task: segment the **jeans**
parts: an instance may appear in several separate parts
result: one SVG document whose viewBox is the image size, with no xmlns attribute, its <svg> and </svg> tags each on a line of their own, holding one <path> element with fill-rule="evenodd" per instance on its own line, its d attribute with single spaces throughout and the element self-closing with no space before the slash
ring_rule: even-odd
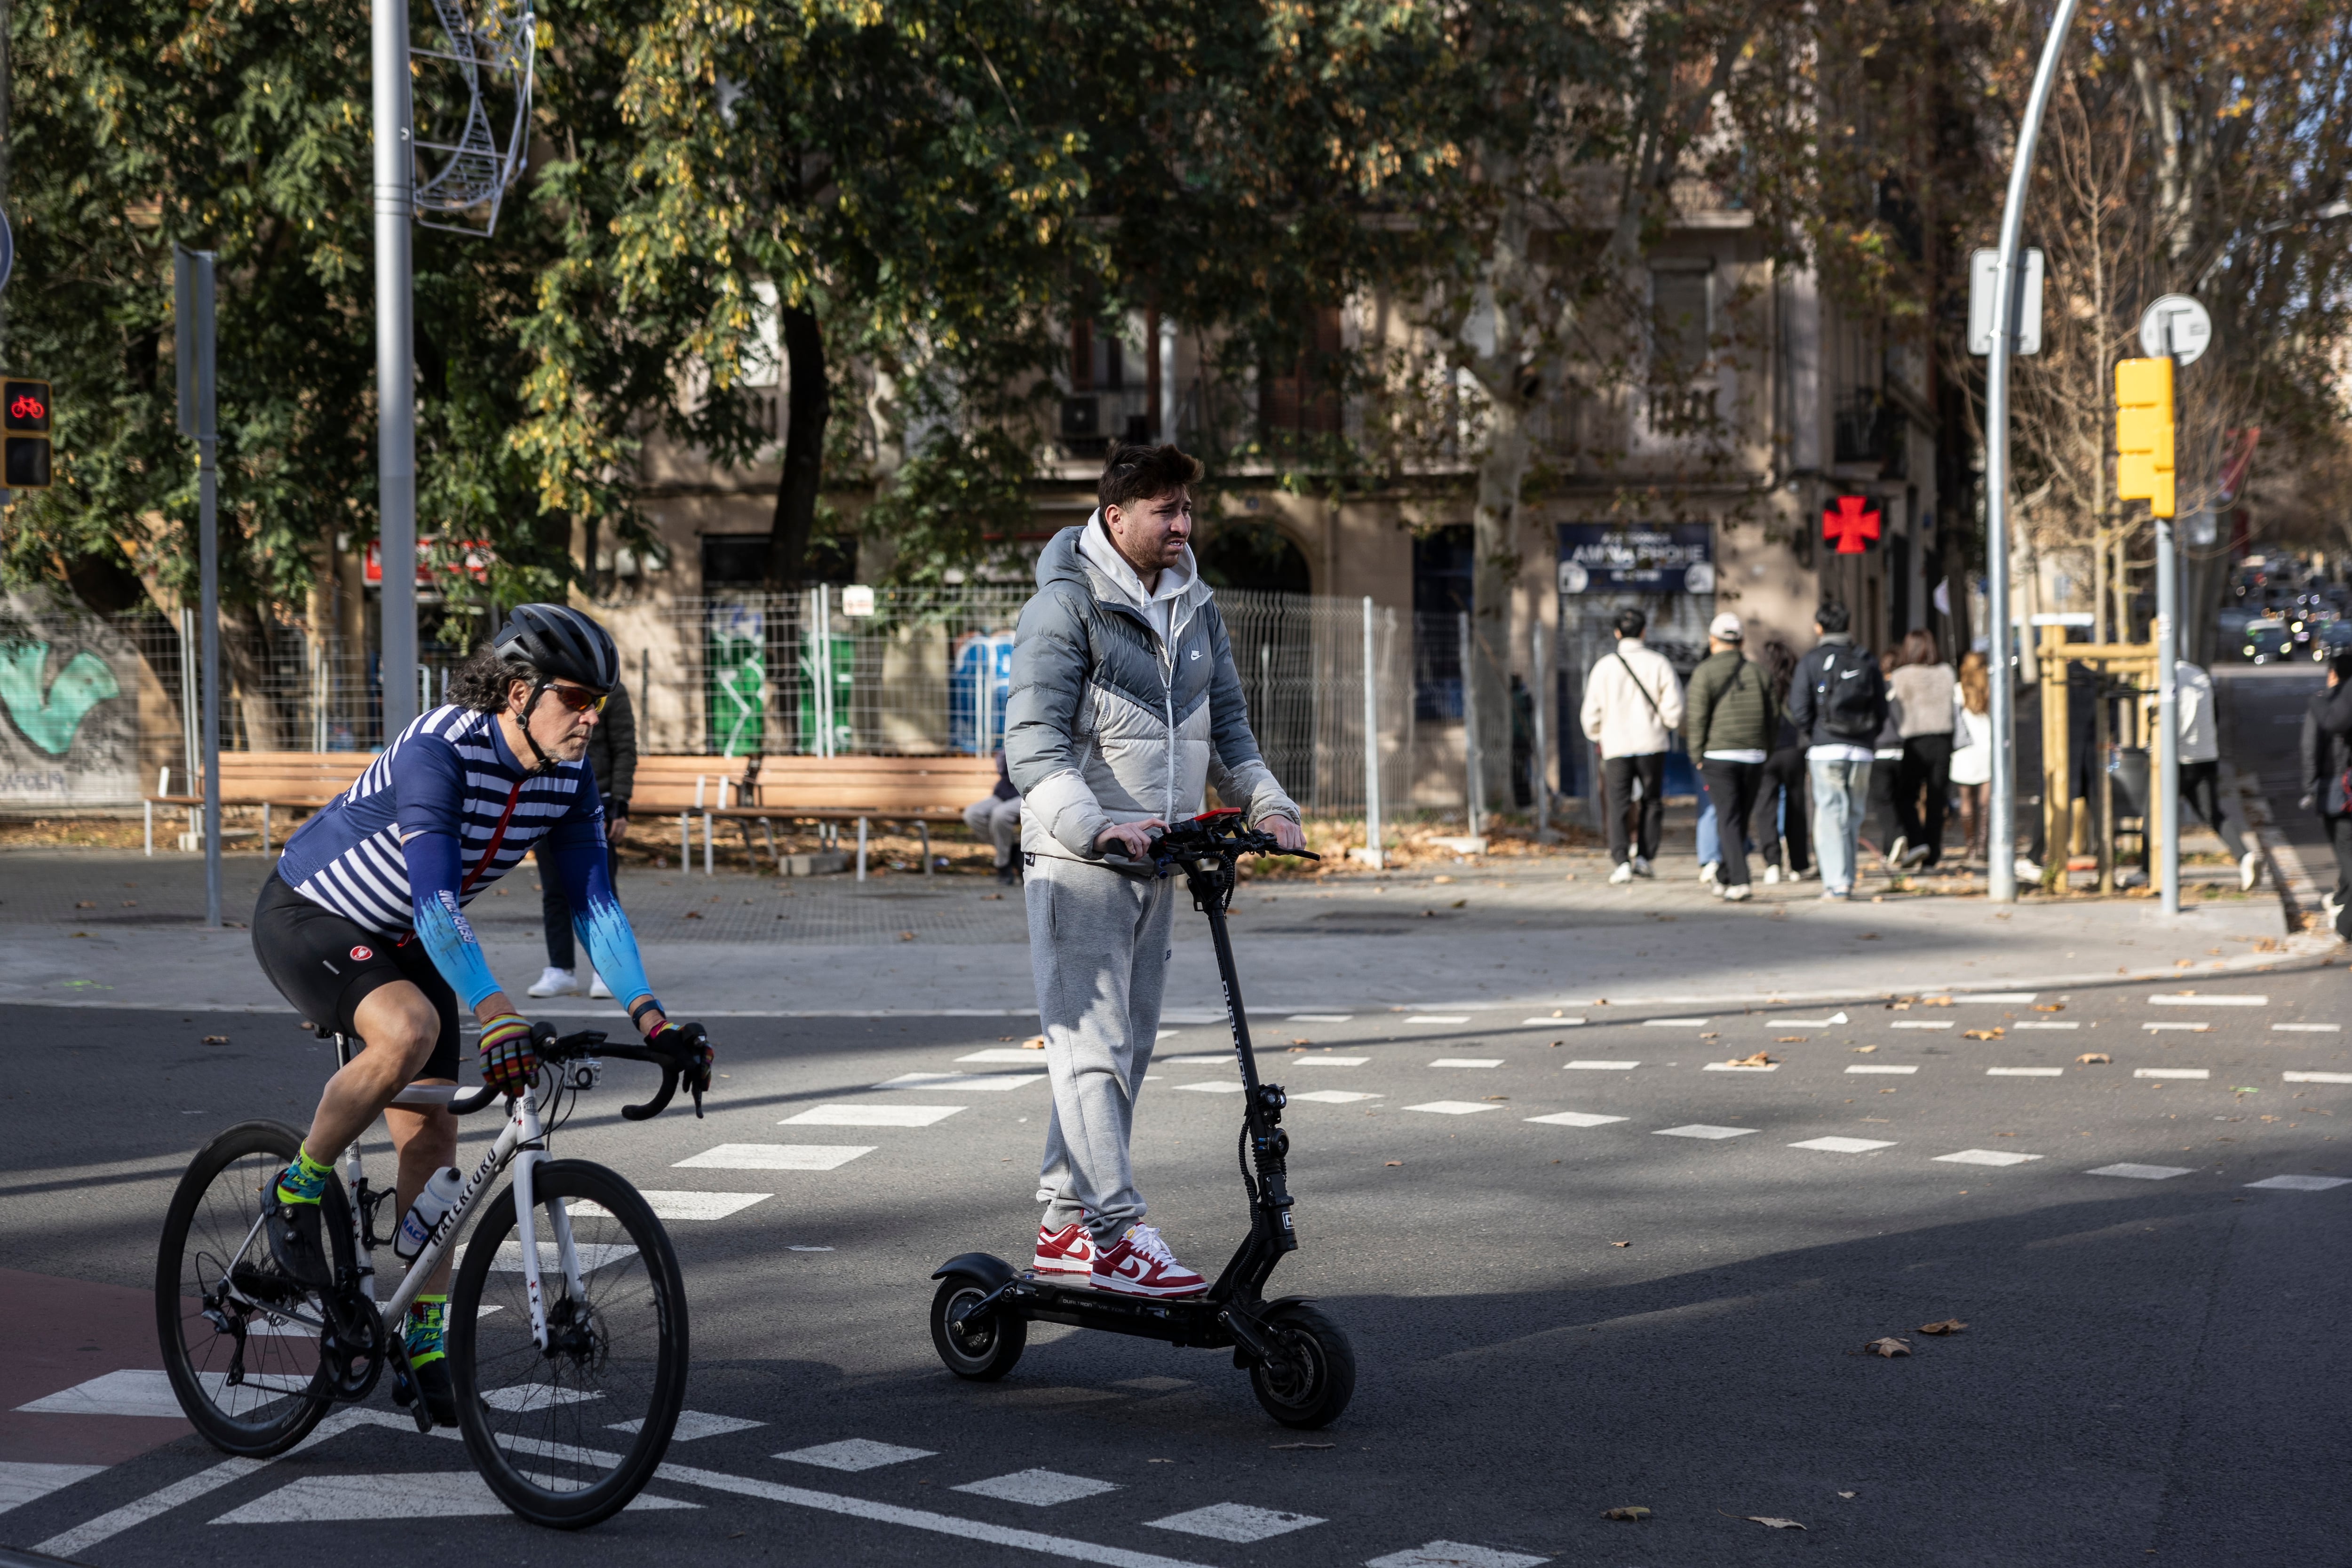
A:
<svg viewBox="0 0 2352 1568">
<path fill-rule="evenodd" d="M 568 972 L 575 972 L 577 960 L 574 930 L 562 876 L 542 845 L 536 852 L 542 895 L 542 921 L 549 965 Z M 617 889 L 617 849 L 607 844 L 607 875 Z"/>
<path fill-rule="evenodd" d="M 1696 823 L 1696 835 L 1697 858 L 1701 865 L 1719 863 L 1722 858 L 1721 837 L 1714 799 L 1714 793 L 1709 784 L 1707 774 L 1702 770 L 1700 784 L 1701 810 Z"/>
<path fill-rule="evenodd" d="M 2182 801 L 2221 838 L 2231 856 L 2241 857 L 2254 847 L 2229 796 L 2221 793 L 2218 761 L 2182 762 L 2179 771 Z"/>
<path fill-rule="evenodd" d="M 1665 752 L 1654 752 L 1604 759 L 1603 764 L 1604 812 L 1611 858 L 1615 864 L 1627 863 L 1630 852 L 1645 859 L 1656 858 L 1663 829 L 1663 784 Z M 1643 795 L 1637 804 L 1633 799 L 1633 787 L 1638 779 Z M 1629 833 L 1628 816 L 1638 811 L 1638 825 Z"/>
<path fill-rule="evenodd" d="M 1948 805 L 1951 733 L 1925 733 L 1906 739 L 1895 782 L 1895 807 L 1902 833 L 1911 845 L 1926 847 L 1925 867 L 1938 865 Z"/>
<path fill-rule="evenodd" d="M 1783 866 L 1781 844 L 1786 841 L 1785 870 L 1800 874 L 1811 867 L 1809 813 L 1804 795 L 1805 759 L 1802 750 L 1792 747 L 1772 752 L 1762 768 L 1758 803 L 1750 828 L 1750 842 L 1759 846 L 1767 865 Z"/>
<path fill-rule="evenodd" d="M 1814 801 L 1813 833 L 1826 891 L 1849 892 L 1854 882 L 1860 829 L 1870 795 L 1871 763 L 1808 758 L 1808 770 Z"/>
<path fill-rule="evenodd" d="M 1764 764 L 1708 758 L 1701 760 L 1709 799 L 1717 803 L 1722 868 L 1718 875 L 1719 885 L 1728 889 L 1749 885 L 1748 826 L 1764 771 Z"/>
</svg>

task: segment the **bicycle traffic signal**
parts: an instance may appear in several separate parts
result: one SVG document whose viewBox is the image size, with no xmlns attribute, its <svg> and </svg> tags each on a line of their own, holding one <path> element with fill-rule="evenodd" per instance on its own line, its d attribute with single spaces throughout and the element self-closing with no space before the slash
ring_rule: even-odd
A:
<svg viewBox="0 0 2352 1568">
<path fill-rule="evenodd" d="M 47 489 L 51 484 L 51 387 L 48 382 L 7 378 L 0 381 L 0 432 L 5 432 L 5 455 L 0 459 L 0 485 L 12 491 Z"/>
<path fill-rule="evenodd" d="M 2165 519 L 2175 515 L 2175 415 L 2173 380 L 2174 362 L 2168 358 L 2122 359 L 2116 366 L 2117 486 L 2118 500 L 2148 499 L 2153 515 Z"/>
</svg>

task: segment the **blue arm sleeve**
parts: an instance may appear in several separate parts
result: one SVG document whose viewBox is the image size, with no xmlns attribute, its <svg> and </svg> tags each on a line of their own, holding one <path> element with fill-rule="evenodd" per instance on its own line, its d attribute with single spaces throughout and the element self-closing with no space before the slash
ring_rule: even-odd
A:
<svg viewBox="0 0 2352 1568">
<path fill-rule="evenodd" d="M 460 859 L 457 837 L 446 831 L 417 832 L 404 839 L 403 851 L 411 889 L 413 926 L 436 967 L 469 1011 L 499 988 L 458 901 Z"/>
<path fill-rule="evenodd" d="M 577 937 L 587 949 L 597 973 L 625 1010 L 651 995 L 633 931 L 617 900 L 608 872 L 606 845 L 600 809 L 592 817 L 572 817 L 559 825 L 543 842 L 562 879 Z"/>
</svg>

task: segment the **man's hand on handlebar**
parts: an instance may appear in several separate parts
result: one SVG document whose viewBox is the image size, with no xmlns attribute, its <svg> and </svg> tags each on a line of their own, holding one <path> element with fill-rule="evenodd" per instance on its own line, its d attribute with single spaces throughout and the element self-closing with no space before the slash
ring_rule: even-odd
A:
<svg viewBox="0 0 2352 1568">
<path fill-rule="evenodd" d="M 716 1057 L 702 1026 L 696 1023 L 680 1024 L 667 1020 L 646 1040 L 648 1047 L 669 1055 L 677 1064 L 682 1078 L 698 1097 L 709 1091 Z"/>
<path fill-rule="evenodd" d="M 532 1027 L 526 1020 L 509 1011 L 485 1020 L 479 1043 L 480 1069 L 486 1083 L 509 1096 L 519 1095 L 528 1088 L 539 1067 Z"/>
<path fill-rule="evenodd" d="M 1283 851 L 1297 852 L 1304 849 L 1306 841 L 1301 824 L 1286 816 L 1276 816 L 1265 819 L 1256 825 L 1258 830 L 1269 834 Z"/>
<path fill-rule="evenodd" d="M 1101 831 L 1096 842 L 1097 852 L 1106 852 L 1116 843 L 1129 858 L 1141 860 L 1150 858 L 1153 832 L 1165 829 L 1167 825 L 1159 818 L 1149 818 L 1138 822 L 1111 825 Z"/>
</svg>

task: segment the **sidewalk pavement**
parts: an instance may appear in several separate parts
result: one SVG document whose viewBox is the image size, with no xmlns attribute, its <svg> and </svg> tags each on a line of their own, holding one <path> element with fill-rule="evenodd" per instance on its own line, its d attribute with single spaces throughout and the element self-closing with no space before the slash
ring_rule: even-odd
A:
<svg viewBox="0 0 2352 1568">
<path fill-rule="evenodd" d="M 2216 892 L 2168 921 L 2152 900 L 2033 899 L 2002 909 L 1977 896 L 1867 895 L 1851 904 L 1822 901 L 1817 882 L 1756 887 L 1753 903 L 1727 906 L 1700 889 L 1689 855 L 1663 858 L 1658 879 L 1612 887 L 1597 854 L 1381 876 L 1367 872 L 1245 882 L 1232 912 L 1242 981 L 1253 1014 L 1461 1007 L 1548 1014 L 1574 1005 L 1671 1008 L 1963 991 L 2049 989 L 2126 981 L 2177 981 L 2323 961 L 2341 949 L 2331 934 L 2289 934 L 2277 897 Z M 1021 894 L 977 878 L 901 875 L 869 881 L 646 874 L 625 876 L 623 889 L 656 989 L 684 1016 L 1035 1016 Z M 288 1013 L 258 970 L 243 930 L 204 931 L 199 861 L 83 850 L 0 855 L 0 1005 Z M 520 993 L 543 966 L 537 900 L 527 872 L 511 879 L 509 897 L 477 900 L 473 917 L 497 973 Z M 1221 994 L 1202 916 L 1181 909 L 1167 1007 L 1174 1023 L 1222 1017 Z M 257 856 L 229 861 L 232 919 L 247 910 L 266 868 Z M 621 1017 L 615 1005 L 572 997 L 528 1005 L 555 1018 Z"/>
</svg>

